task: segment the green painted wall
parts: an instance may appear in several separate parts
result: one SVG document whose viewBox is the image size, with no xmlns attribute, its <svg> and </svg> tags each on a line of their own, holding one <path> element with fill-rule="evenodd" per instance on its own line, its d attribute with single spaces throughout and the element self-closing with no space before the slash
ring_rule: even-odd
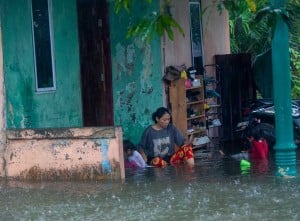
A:
<svg viewBox="0 0 300 221">
<path fill-rule="evenodd" d="M 72 0 L 53 0 L 54 53 L 55 57 L 56 85 L 57 88 L 55 92 L 41 94 L 35 93 L 35 82 L 33 52 L 31 21 L 31 5 L 29 0 L 0 0 L 0 10 L 1 17 L 4 63 L 4 73 L 6 86 L 7 108 L 7 124 L 8 128 L 30 128 L 53 127 L 69 127 L 82 126 L 82 110 L 81 103 L 79 53 L 78 42 L 76 6 L 76 1 Z"/>
<path fill-rule="evenodd" d="M 114 113 L 115 124 L 122 126 L 125 138 L 131 139 L 134 143 L 138 142 L 145 127 L 152 123 L 151 116 L 156 108 L 163 105 L 163 90 L 161 65 L 161 45 L 158 37 L 148 45 L 137 39 L 126 39 L 126 35 L 128 24 L 133 24 L 134 22 L 150 12 L 159 8 L 159 0 L 153 2 L 151 8 L 148 4 L 142 3 L 145 1 L 136 2 L 135 7 L 130 14 L 124 11 L 117 15 L 114 13 L 112 5 L 110 9 L 110 25 L 112 62 L 113 78 Z"/>
<path fill-rule="evenodd" d="M 53 0 L 53 17 L 56 82 L 57 88 L 56 92 L 40 94 L 35 93 L 34 67 L 31 22 L 30 0 L 0 0 L 0 6 L 3 40 L 4 67 L 6 87 L 7 107 L 7 122 L 8 128 L 34 128 L 57 127 L 82 127 L 82 115 L 80 83 L 80 74 L 76 8 L 76 0 Z M 109 14 L 111 27 L 110 26 L 113 92 L 114 114 L 115 125 L 122 126 L 125 138 L 129 138 L 137 144 L 145 127 L 152 123 L 151 114 L 156 108 L 163 105 L 162 63 L 160 38 L 156 37 L 149 46 L 138 39 L 126 39 L 127 25 L 133 23 L 149 12 L 159 9 L 159 0 L 155 0 L 151 7 L 142 1 L 136 4 L 134 10 L 129 14 L 124 11 L 116 16 L 111 5 Z"/>
</svg>

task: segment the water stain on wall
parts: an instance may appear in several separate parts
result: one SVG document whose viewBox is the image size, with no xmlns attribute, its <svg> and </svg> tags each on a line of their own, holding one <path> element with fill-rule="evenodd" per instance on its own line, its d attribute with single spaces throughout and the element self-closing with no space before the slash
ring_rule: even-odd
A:
<svg viewBox="0 0 300 221">
<path fill-rule="evenodd" d="M 116 54 L 114 60 L 117 72 L 116 79 L 117 80 L 121 80 L 122 74 L 123 74 L 126 76 L 132 76 L 134 72 L 135 62 L 136 55 L 135 50 L 135 48 L 133 44 L 131 44 L 127 46 L 122 46 L 119 42 L 116 46 L 115 51 L 116 49 Z"/>
</svg>

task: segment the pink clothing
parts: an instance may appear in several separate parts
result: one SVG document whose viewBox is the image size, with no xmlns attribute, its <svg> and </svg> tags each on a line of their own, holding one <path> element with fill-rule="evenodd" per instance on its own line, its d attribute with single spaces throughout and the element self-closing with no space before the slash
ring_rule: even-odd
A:
<svg viewBox="0 0 300 221">
<path fill-rule="evenodd" d="M 125 163 L 125 168 L 139 168 L 139 166 L 135 161 L 131 161 L 125 160 L 124 165 Z"/>
<path fill-rule="evenodd" d="M 261 139 L 263 140 L 257 140 L 259 141 L 253 140 L 252 142 L 252 146 L 250 150 L 250 159 L 253 160 L 263 160 L 268 159 L 268 145 L 265 139 Z"/>
<path fill-rule="evenodd" d="M 146 163 L 143 158 L 139 152 L 135 150 L 135 152 L 134 150 L 132 156 L 128 157 L 129 162 L 134 162 L 139 168 L 143 168 L 147 166 Z"/>
</svg>

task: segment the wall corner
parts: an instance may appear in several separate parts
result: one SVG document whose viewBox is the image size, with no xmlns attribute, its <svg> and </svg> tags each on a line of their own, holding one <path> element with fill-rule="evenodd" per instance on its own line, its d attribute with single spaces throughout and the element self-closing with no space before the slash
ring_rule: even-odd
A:
<svg viewBox="0 0 300 221">
<path fill-rule="evenodd" d="M 5 172 L 5 161 L 4 157 L 6 146 L 6 117 L 5 112 L 6 114 L 5 99 L 5 85 L 4 78 L 3 59 L 3 53 L 2 34 L 2 28 L 1 17 L 0 20 L 0 177 L 5 177 L 6 173 Z"/>
</svg>

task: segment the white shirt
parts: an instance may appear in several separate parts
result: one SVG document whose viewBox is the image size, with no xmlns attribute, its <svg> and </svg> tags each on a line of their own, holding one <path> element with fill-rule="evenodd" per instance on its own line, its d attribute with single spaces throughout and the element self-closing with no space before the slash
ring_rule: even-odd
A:
<svg viewBox="0 0 300 221">
<path fill-rule="evenodd" d="M 133 153 L 133 155 L 129 157 L 128 158 L 129 161 L 135 161 L 138 166 L 142 168 L 146 167 L 147 165 L 143 158 L 139 152 L 135 150 Z"/>
</svg>

